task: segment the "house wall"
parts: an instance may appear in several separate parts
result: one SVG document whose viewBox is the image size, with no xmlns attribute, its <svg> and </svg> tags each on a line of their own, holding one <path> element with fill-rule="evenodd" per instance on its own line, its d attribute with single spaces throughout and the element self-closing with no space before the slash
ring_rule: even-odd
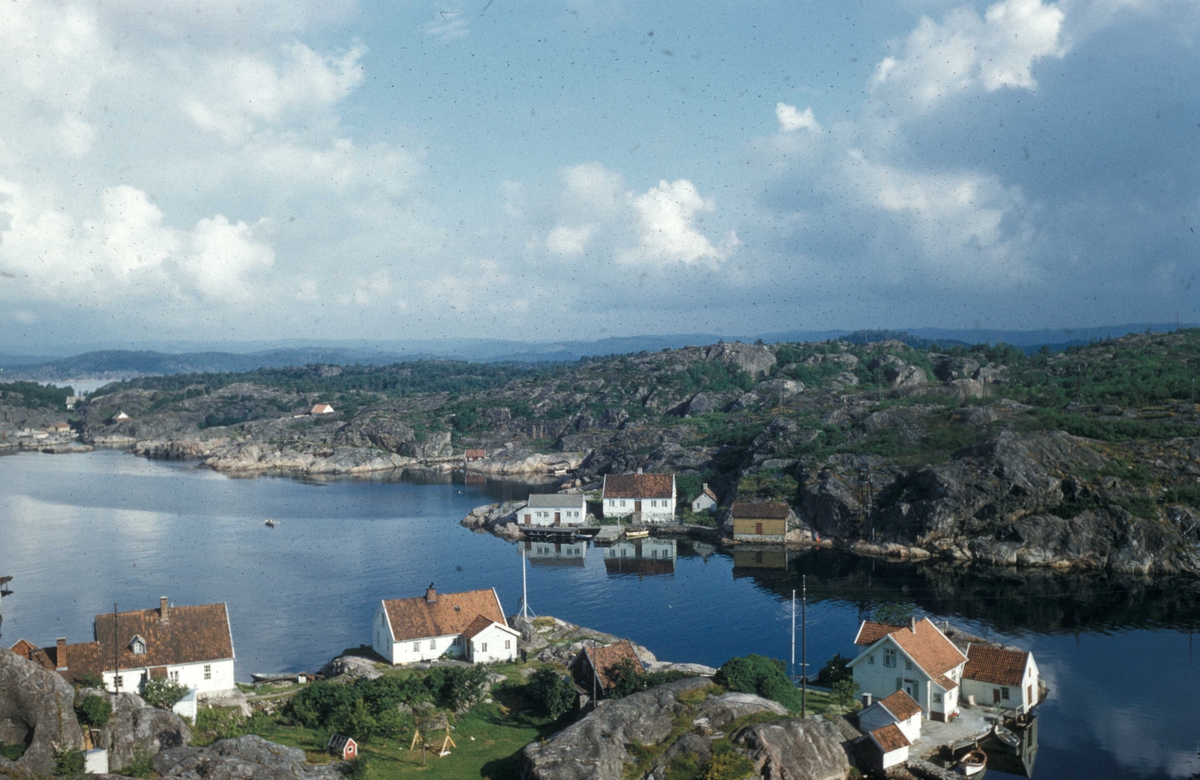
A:
<svg viewBox="0 0 1200 780">
<path fill-rule="evenodd" d="M 703 511 L 707 511 L 716 505 L 716 502 L 711 498 L 704 494 L 702 494 L 692 502 L 692 511 L 697 513 Z"/>
<path fill-rule="evenodd" d="M 233 659 L 225 659 L 189 664 L 167 666 L 167 677 L 197 692 L 200 696 L 230 693 L 236 690 Z M 127 692 L 140 692 L 145 681 L 150 678 L 149 667 L 142 668 L 124 668 L 120 670 L 121 683 L 120 690 Z M 114 672 L 108 671 L 101 674 L 105 687 L 108 691 L 115 691 Z"/>
<path fill-rule="evenodd" d="M 518 512 L 518 524 L 539 527 L 553 526 L 556 512 L 560 514 L 560 525 L 575 526 L 586 524 L 587 514 L 585 506 L 581 502 L 572 506 L 566 505 L 559 507 L 525 507 Z"/>
<path fill-rule="evenodd" d="M 891 723 L 897 722 L 894 716 L 883 707 L 877 703 L 861 711 L 858 715 L 859 730 L 865 733 L 870 732 L 883 727 Z"/>
<path fill-rule="evenodd" d="M 377 609 L 372 622 L 372 638 L 371 645 L 375 652 L 390 663 L 395 664 L 396 662 L 393 657 L 393 644 L 390 629 L 388 625 L 384 608 L 381 604 Z"/>
<path fill-rule="evenodd" d="M 858 683 L 861 692 L 869 692 L 877 699 L 882 699 L 898 690 L 905 689 L 904 681 L 908 680 L 913 682 L 913 690 L 908 691 L 927 714 L 930 710 L 929 679 L 917 665 L 911 662 L 900 648 L 890 638 L 886 638 L 869 653 L 864 653 L 852 666 L 854 680 Z M 896 650 L 896 667 L 888 667 L 884 665 L 886 647 Z M 912 668 L 907 668 L 910 663 Z"/>
<path fill-rule="evenodd" d="M 676 500 L 672 498 L 642 499 L 620 499 L 604 498 L 602 505 L 603 517 L 626 517 L 634 513 L 636 500 L 641 502 L 641 519 L 643 523 L 654 523 L 673 522 L 676 508 Z"/>
<path fill-rule="evenodd" d="M 909 747 L 905 747 L 883 754 L 882 763 L 882 768 L 886 770 L 892 767 L 902 764 L 908 760 L 909 754 Z"/>
<path fill-rule="evenodd" d="M 786 519 L 763 519 L 733 518 L 734 539 L 750 541 L 779 542 L 785 541 L 786 533 Z M 757 533 L 757 529 L 760 523 L 762 527 L 762 534 Z"/>
<path fill-rule="evenodd" d="M 901 731 L 911 742 L 915 742 L 920 736 L 921 728 L 922 715 L 918 713 L 905 720 L 897 722 L 898 727 Z"/>
<path fill-rule="evenodd" d="M 497 624 L 493 624 L 470 640 L 471 659 L 473 663 L 511 662 L 516 660 L 518 649 L 518 636 L 512 632 L 506 630 Z"/>
<path fill-rule="evenodd" d="M 393 665 L 435 660 L 441 657 L 449 651 L 450 655 L 458 657 L 465 655 L 466 647 L 466 640 L 460 635 L 444 635 L 445 636 L 419 638 L 395 642 L 392 646 L 391 661 Z"/>
</svg>

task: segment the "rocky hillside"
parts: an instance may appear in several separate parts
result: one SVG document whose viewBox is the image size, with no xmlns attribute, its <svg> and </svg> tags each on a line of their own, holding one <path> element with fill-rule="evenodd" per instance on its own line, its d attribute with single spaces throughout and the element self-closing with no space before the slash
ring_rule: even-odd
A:
<svg viewBox="0 0 1200 780">
<path fill-rule="evenodd" d="M 460 468 L 465 449 L 485 449 L 487 457 L 471 467 L 490 474 L 548 474 L 569 470 L 583 485 L 605 474 L 636 470 L 675 472 L 687 500 L 707 481 L 723 500 L 785 500 L 811 532 L 866 552 L 1029 566 L 1082 567 L 1141 573 L 1200 572 L 1200 434 L 1191 400 L 1191 382 L 1200 353 L 1200 331 L 1140 335 L 1032 356 L 1005 345 L 917 349 L 899 341 L 762 344 L 727 343 L 580 361 L 547 369 L 428 361 L 382 367 L 313 366 L 235 374 L 160 377 L 107 386 L 83 408 L 83 440 L 125 446 L 149 457 L 194 458 L 225 472 L 273 470 L 338 474 L 413 467 Z M 334 415 L 308 415 L 316 402 L 333 403 Z M 121 410 L 132 419 L 113 421 Z"/>
</svg>

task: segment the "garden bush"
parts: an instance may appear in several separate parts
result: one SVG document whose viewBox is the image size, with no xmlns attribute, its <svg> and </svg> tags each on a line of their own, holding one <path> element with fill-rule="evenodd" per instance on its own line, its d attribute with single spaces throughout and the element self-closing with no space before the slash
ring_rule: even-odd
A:
<svg viewBox="0 0 1200 780">
<path fill-rule="evenodd" d="M 755 654 L 744 657 L 737 657 L 729 660 L 720 668 L 714 678 L 715 682 L 730 690 L 755 694 L 778 702 L 792 710 L 799 710 L 801 706 L 800 695 L 785 673 L 783 662 Z"/>
</svg>

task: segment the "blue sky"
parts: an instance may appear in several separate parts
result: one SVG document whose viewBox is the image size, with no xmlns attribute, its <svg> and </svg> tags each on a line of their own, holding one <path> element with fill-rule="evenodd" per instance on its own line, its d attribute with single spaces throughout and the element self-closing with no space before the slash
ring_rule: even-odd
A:
<svg viewBox="0 0 1200 780">
<path fill-rule="evenodd" d="M 14 347 L 69 341 L 199 339 L 492 337 L 550 339 L 696 331 L 746 333 L 799 329 L 918 326 L 1032 328 L 1198 319 L 1195 282 L 1200 214 L 1199 4 L 1142 0 L 1001 0 L 992 4 L 904 0 L 892 3 L 702 2 L 645 7 L 622 0 L 378 2 L 122 2 L 0 4 L 0 288 L 0 334 Z"/>
</svg>

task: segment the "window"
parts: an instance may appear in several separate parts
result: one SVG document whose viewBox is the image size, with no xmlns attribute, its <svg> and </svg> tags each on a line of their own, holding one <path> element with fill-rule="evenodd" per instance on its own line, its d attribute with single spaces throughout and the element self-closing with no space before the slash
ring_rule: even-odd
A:
<svg viewBox="0 0 1200 780">
<path fill-rule="evenodd" d="M 124 686 L 124 675 L 117 675 L 115 678 L 115 687 L 119 688 Z"/>
<path fill-rule="evenodd" d="M 485 642 L 481 644 L 481 652 L 485 653 L 487 652 L 487 648 L 488 646 L 486 642 Z"/>
<path fill-rule="evenodd" d="M 511 640 L 505 640 L 505 648 L 506 650 L 511 649 Z"/>
<path fill-rule="evenodd" d="M 875 661 L 875 657 L 873 653 L 867 657 L 867 661 L 869 665 L 874 665 Z"/>
<path fill-rule="evenodd" d="M 913 666 L 911 660 L 906 659 L 905 666 L 906 670 L 912 670 Z"/>
<path fill-rule="evenodd" d="M 884 667 L 894 668 L 896 665 L 896 652 L 894 649 L 886 648 L 884 650 Z"/>
<path fill-rule="evenodd" d="M 170 680 L 175 683 L 179 682 L 179 670 L 171 670 L 169 673 Z"/>
<path fill-rule="evenodd" d="M 419 652 L 420 650 L 420 643 L 418 642 L 414 642 L 413 645 L 413 651 L 415 652 Z"/>
<path fill-rule="evenodd" d="M 430 640 L 429 644 L 430 650 L 436 650 L 436 640 Z"/>
<path fill-rule="evenodd" d="M 933 697 L 934 703 L 942 703 L 943 699 L 942 694 L 936 692 Z"/>
<path fill-rule="evenodd" d="M 1010 699 L 1010 689 L 1007 687 L 1003 687 L 1001 690 L 1001 695 L 1002 699 L 1006 700 Z"/>
<path fill-rule="evenodd" d="M 212 680 L 212 674 L 211 665 L 206 664 L 203 668 L 203 680 Z"/>
<path fill-rule="evenodd" d="M 135 638 L 131 644 L 131 652 L 135 655 L 144 655 L 146 652 L 146 644 L 139 638 Z"/>
</svg>

